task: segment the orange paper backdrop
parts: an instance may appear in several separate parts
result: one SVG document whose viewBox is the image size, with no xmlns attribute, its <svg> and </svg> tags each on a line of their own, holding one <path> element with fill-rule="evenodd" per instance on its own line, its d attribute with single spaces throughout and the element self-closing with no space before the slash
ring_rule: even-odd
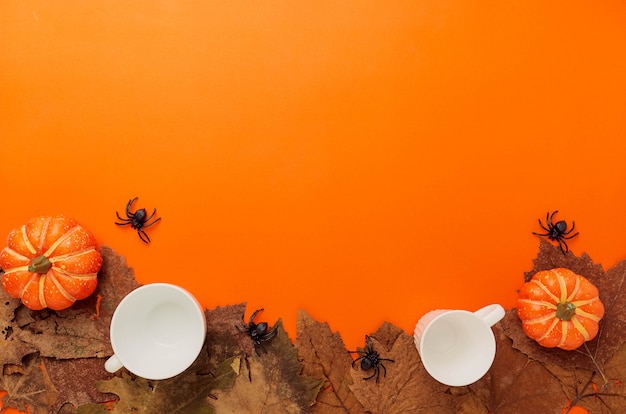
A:
<svg viewBox="0 0 626 414">
<path fill-rule="evenodd" d="M 292 338 L 299 307 L 340 331 L 349 348 L 363 345 L 363 336 L 387 320 L 411 332 L 418 318 L 433 307 L 475 309 L 495 301 L 510 307 L 537 250 L 537 220 L 549 210 L 560 209 L 559 219 L 575 220 L 581 235 L 569 243 L 575 254 L 586 252 L 609 268 L 626 256 L 626 203 L 624 155 L 626 148 L 626 4 L 622 1 L 329 1 L 53 1 L 7 1 L 0 3 L 0 237 L 33 216 L 63 213 L 73 216 L 96 234 L 98 240 L 125 256 L 140 282 L 167 281 L 190 289 L 208 308 L 248 301 L 248 312 L 265 306 L 264 321 L 282 317 Z M 133 196 L 139 196 L 137 207 L 156 208 L 163 221 L 148 231 L 153 243 L 145 246 L 131 229 L 115 226 L 115 216 Z"/>
</svg>

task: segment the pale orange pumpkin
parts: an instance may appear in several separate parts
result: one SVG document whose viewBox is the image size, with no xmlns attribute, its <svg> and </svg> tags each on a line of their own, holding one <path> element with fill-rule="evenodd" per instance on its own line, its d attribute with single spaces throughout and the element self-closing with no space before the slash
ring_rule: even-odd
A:
<svg viewBox="0 0 626 414">
<path fill-rule="evenodd" d="M 578 348 L 586 341 L 593 339 L 598 333 L 598 323 L 604 315 L 604 306 L 600 299 L 598 290 L 590 281 L 566 268 L 556 268 L 549 270 L 539 271 L 520 290 L 517 303 L 517 313 L 521 320 L 525 333 L 544 347 L 557 347 L 567 350 L 572 350 Z"/>
<path fill-rule="evenodd" d="M 34 310 L 40 310 L 44 308 L 59 310 L 70 307 L 75 301 L 87 298 L 95 291 L 98 283 L 97 274 L 101 267 L 102 261 L 94 236 L 75 220 L 66 216 L 60 215 L 53 217 L 37 217 L 30 220 L 25 224 L 11 231 L 7 238 L 7 245 L 0 253 L 0 266 L 5 272 L 2 278 L 2 284 L 7 293 L 13 297 L 20 298 L 25 306 Z"/>
</svg>

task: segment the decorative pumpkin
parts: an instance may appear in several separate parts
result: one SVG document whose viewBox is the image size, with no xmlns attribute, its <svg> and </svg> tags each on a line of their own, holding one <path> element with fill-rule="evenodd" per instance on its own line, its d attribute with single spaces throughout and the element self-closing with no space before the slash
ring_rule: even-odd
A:
<svg viewBox="0 0 626 414">
<path fill-rule="evenodd" d="M 24 225 L 11 231 L 7 238 L 7 246 L 0 253 L 0 266 L 5 272 L 2 278 L 2 284 L 7 293 L 13 297 L 20 298 L 25 306 L 34 310 L 40 310 L 47 307 L 56 310 L 68 308 L 77 300 L 83 299 L 91 295 L 97 287 L 97 274 L 102 264 L 102 258 L 96 247 L 96 241 L 93 235 L 72 218 L 61 215 L 54 217 L 37 217 L 30 220 Z"/>
<path fill-rule="evenodd" d="M 567 350 L 576 349 L 586 341 L 593 339 L 598 334 L 598 323 L 604 315 L 604 306 L 599 297 L 597 288 L 585 278 L 565 268 L 556 268 L 549 270 L 539 271 L 532 278 L 520 291 L 517 303 L 517 311 L 522 323 L 525 333 L 544 347 L 557 347 Z"/>
</svg>

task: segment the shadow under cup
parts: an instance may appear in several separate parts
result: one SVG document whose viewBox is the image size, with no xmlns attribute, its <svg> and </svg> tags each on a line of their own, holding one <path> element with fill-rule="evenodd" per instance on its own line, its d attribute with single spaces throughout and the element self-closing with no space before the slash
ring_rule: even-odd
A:
<svg viewBox="0 0 626 414">
<path fill-rule="evenodd" d="M 130 371 L 141 377 L 154 380 L 170 378 L 184 371 L 195 361 L 203 345 L 206 333 L 206 324 L 202 307 L 188 292 L 177 286 L 166 284 L 149 284 L 136 289 L 124 298 L 114 313 L 111 325 L 111 343 L 115 354 L 113 358 L 117 358 L 122 365 Z"/>
<path fill-rule="evenodd" d="M 495 340 L 491 327 L 469 311 L 456 310 L 446 312 L 436 317 L 423 331 L 419 346 L 420 355 L 425 368 L 433 378 L 442 383 L 452 386 L 464 386 L 475 382 L 487 373 L 493 362 L 496 350 Z"/>
</svg>

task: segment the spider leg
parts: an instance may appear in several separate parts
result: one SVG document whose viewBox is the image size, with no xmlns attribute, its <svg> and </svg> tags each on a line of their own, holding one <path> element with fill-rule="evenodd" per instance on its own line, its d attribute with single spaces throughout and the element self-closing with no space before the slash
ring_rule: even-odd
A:
<svg viewBox="0 0 626 414">
<path fill-rule="evenodd" d="M 144 243 L 148 244 L 150 243 L 150 239 L 148 235 L 143 230 L 139 229 L 138 232 L 138 234 L 140 238 Z"/>
<path fill-rule="evenodd" d="M 352 362 L 352 367 L 354 368 L 360 360 L 364 359 L 366 357 L 364 356 L 360 356 Z M 352 353 L 356 353 L 359 351 L 348 351 L 348 352 Z"/>
<path fill-rule="evenodd" d="M 261 348 L 267 355 L 267 348 L 266 350 L 262 343 L 256 343 L 255 341 L 254 346 L 254 353 L 255 351 L 258 356 L 262 356 L 261 355 L 259 352 L 259 348 Z"/>
<path fill-rule="evenodd" d="M 130 225 L 131 223 L 129 219 L 128 221 L 123 223 L 115 222 L 115 224 L 123 226 L 126 225 Z"/>
<path fill-rule="evenodd" d="M 368 380 L 372 378 L 377 374 L 379 373 L 379 371 L 378 367 L 375 367 L 373 371 L 374 371 L 369 377 L 365 377 L 362 379 L 367 380 Z"/>
<path fill-rule="evenodd" d="M 255 318 L 258 313 L 264 310 L 264 308 L 260 308 L 262 309 L 258 309 L 250 316 L 248 324 L 254 323 L 253 322 Z"/>
<path fill-rule="evenodd" d="M 150 216 L 145 219 L 145 222 L 148 222 L 156 213 L 156 207 L 153 212 Z"/>
<path fill-rule="evenodd" d="M 134 215 L 134 214 L 130 212 L 131 205 L 137 200 L 137 197 L 134 198 L 128 201 L 126 208 L 126 213 L 129 217 L 133 217 Z"/>
<path fill-rule="evenodd" d="M 570 236 L 564 237 L 566 236 L 562 236 L 563 239 L 567 239 L 568 240 L 573 238 L 577 236 L 579 234 L 578 232 Z M 570 232 L 566 233 L 564 234 L 570 234 L 568 233 Z"/>
<path fill-rule="evenodd" d="M 264 342 L 269 340 L 273 338 L 277 333 L 277 326 L 273 326 L 271 330 L 260 337 L 260 340 Z"/>
<path fill-rule="evenodd" d="M 549 236 L 549 233 L 541 233 L 533 232 L 534 235 L 543 236 Z"/>
<path fill-rule="evenodd" d="M 576 222 L 572 221 L 572 226 L 570 230 L 562 233 L 564 234 L 562 235 L 568 235 L 574 231 L 575 227 L 575 223 Z M 578 231 L 576 234 L 568 238 L 570 238 L 575 237 L 578 233 Z"/>
<path fill-rule="evenodd" d="M 549 216 L 549 220 L 548 217 L 549 212 L 547 213 L 546 220 L 549 227 L 553 227 L 553 218 L 558 212 L 558 210 L 556 210 Z"/>
<path fill-rule="evenodd" d="M 117 211 L 116 210 L 116 215 L 119 220 L 124 221 L 129 221 L 130 223 L 130 219 L 126 219 L 121 217 Z"/>
<path fill-rule="evenodd" d="M 158 218 L 151 223 L 147 223 L 147 221 L 150 219 L 146 220 L 146 223 L 142 226 L 144 227 L 148 227 L 160 221 L 161 219 L 161 217 Z"/>
<path fill-rule="evenodd" d="M 382 367 L 384 375 L 385 378 L 386 376 L 386 366 L 385 368 L 384 364 L 380 363 L 379 366 Z"/>
<path fill-rule="evenodd" d="M 561 250 L 563 254 L 566 254 L 569 250 L 568 246 L 566 242 L 560 239 L 558 239 L 558 243 Z"/>
<path fill-rule="evenodd" d="M 538 219 L 538 222 L 541 228 L 546 231 L 549 232 L 549 228 L 545 227 L 542 221 L 540 220 L 542 219 Z M 539 233 L 535 233 L 533 234 L 537 234 Z"/>
</svg>

